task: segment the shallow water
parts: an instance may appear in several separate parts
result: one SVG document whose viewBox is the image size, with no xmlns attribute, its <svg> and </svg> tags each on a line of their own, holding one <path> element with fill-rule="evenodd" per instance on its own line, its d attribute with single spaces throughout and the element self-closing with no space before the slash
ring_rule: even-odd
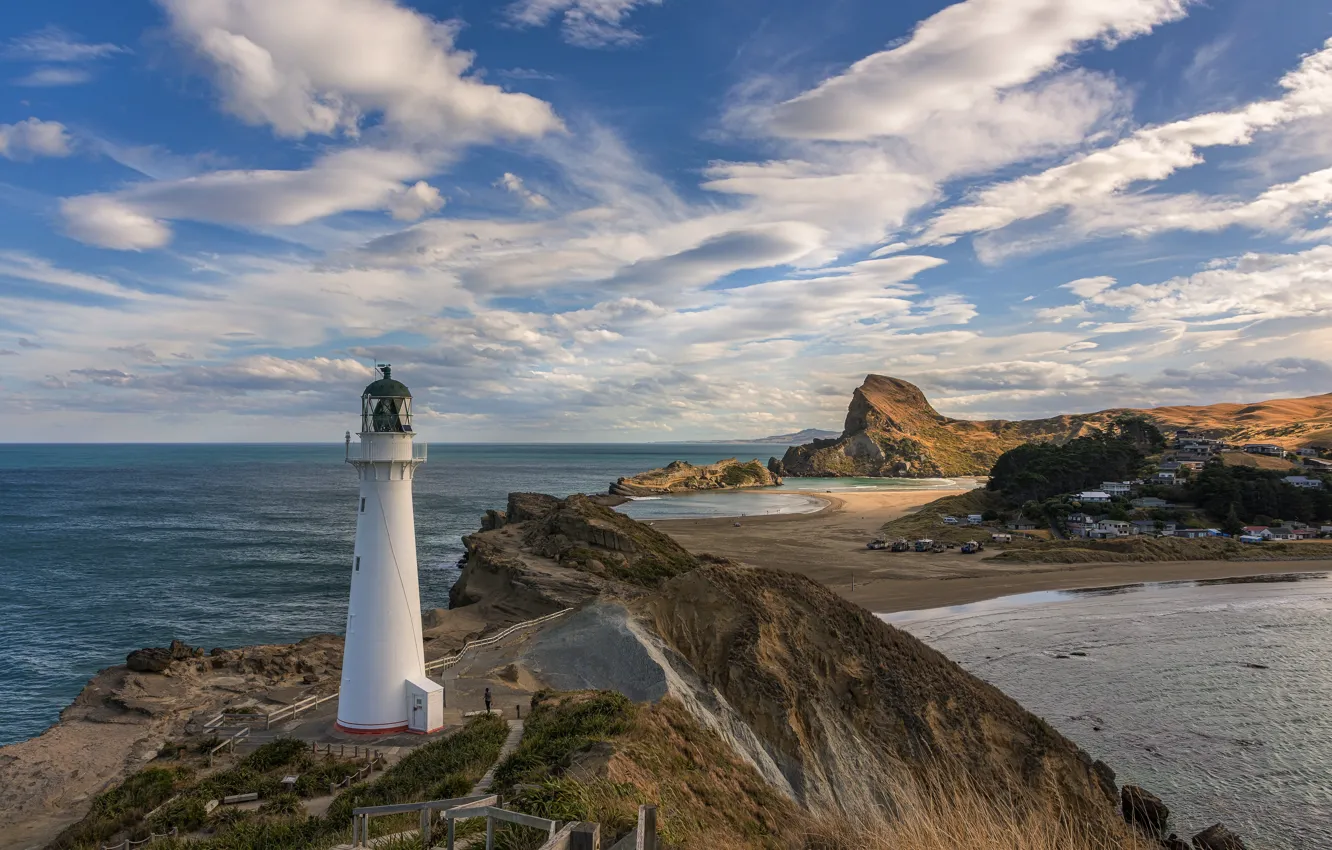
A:
<svg viewBox="0 0 1332 850">
<path fill-rule="evenodd" d="M 1000 688 L 1119 772 L 1119 782 L 1139 784 L 1157 793 L 1175 811 L 1175 830 L 1188 835 L 1220 819 L 1261 849 L 1304 850 L 1332 847 L 1332 577 L 1315 574 L 1283 581 L 1162 583 L 1092 591 L 1036 593 L 929 611 L 887 615 L 883 618 L 909 631 Z"/>
</svg>

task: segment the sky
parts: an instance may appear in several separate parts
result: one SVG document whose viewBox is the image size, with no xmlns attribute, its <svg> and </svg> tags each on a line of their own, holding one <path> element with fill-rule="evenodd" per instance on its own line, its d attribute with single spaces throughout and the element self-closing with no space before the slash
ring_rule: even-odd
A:
<svg viewBox="0 0 1332 850">
<path fill-rule="evenodd" d="M 8 7 L 0 22 L 0 441 L 335 441 L 357 424 L 358 396 L 380 361 L 414 390 L 418 432 L 433 441 L 643 441 L 754 437 L 812 427 L 839 430 L 852 389 L 873 372 L 917 382 L 943 414 L 965 418 L 1020 418 L 1128 406 L 1256 400 L 1332 392 L 1332 11 L 1324 0 L 966 0 L 952 4 L 919 0 L 152 0 L 50 0 Z"/>
</svg>

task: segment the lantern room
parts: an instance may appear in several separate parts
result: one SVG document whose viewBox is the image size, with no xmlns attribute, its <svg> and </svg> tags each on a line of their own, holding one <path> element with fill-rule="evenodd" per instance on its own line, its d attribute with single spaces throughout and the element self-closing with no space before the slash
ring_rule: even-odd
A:
<svg viewBox="0 0 1332 850">
<path fill-rule="evenodd" d="M 362 422 L 361 433 L 379 432 L 398 433 L 412 433 L 411 414 L 412 397 L 409 389 L 402 383 L 391 378 L 391 365 L 381 364 L 377 368 L 382 377 L 365 387 L 362 398 Z"/>
</svg>

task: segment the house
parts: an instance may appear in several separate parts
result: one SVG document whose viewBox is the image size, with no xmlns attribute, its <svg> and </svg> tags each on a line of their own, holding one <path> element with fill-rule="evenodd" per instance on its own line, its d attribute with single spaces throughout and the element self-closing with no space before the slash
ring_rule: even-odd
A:
<svg viewBox="0 0 1332 850">
<path fill-rule="evenodd" d="M 1318 529 L 1308 528 L 1293 529 L 1294 538 L 1298 540 L 1316 539 L 1319 535 Z"/>
<path fill-rule="evenodd" d="M 1332 472 L 1332 461 L 1316 459 L 1307 457 L 1303 459 L 1303 464 L 1306 469 L 1317 472 Z"/>
<path fill-rule="evenodd" d="M 1125 496 L 1129 494 L 1131 490 L 1131 485 L 1125 482 L 1102 482 L 1100 490 L 1112 496 Z"/>
<path fill-rule="evenodd" d="M 1288 484 L 1297 487 L 1307 489 L 1321 489 L 1323 485 L 1322 479 L 1312 479 L 1305 476 L 1286 476 L 1283 480 Z"/>
<path fill-rule="evenodd" d="M 1153 476 L 1153 480 L 1159 483 L 1174 483 L 1176 480 L 1176 473 L 1172 471 L 1159 471 Z"/>
<path fill-rule="evenodd" d="M 1034 522 L 1024 518 L 1011 521 L 1007 525 L 1008 529 L 1019 531 L 1028 531 L 1037 529 L 1038 525 Z"/>
<path fill-rule="evenodd" d="M 1098 521 L 1087 529 L 1085 533 L 1087 537 L 1096 538 L 1112 538 L 1125 537 L 1131 535 L 1131 526 L 1129 522 L 1116 520 L 1105 519 Z"/>
<path fill-rule="evenodd" d="M 1281 446 L 1273 444 L 1253 443 L 1242 446 L 1245 453 L 1266 455 L 1280 457 L 1284 457 L 1285 451 Z"/>
<path fill-rule="evenodd" d="M 1243 526 L 1243 533 L 1246 535 L 1259 537 L 1263 539 L 1271 539 L 1271 533 L 1268 526 Z"/>
<path fill-rule="evenodd" d="M 1189 539 L 1194 539 L 1205 538 L 1213 535 L 1212 530 L 1204 529 L 1185 528 L 1174 530 L 1174 537 Z"/>
<path fill-rule="evenodd" d="M 1311 457 L 1318 458 L 1321 452 L 1317 449 L 1312 447 L 1301 447 L 1296 450 L 1296 453 L 1302 457 Z"/>
<path fill-rule="evenodd" d="M 1293 540 L 1297 537 L 1295 529 L 1283 526 L 1269 529 L 1270 537 L 1271 540 Z"/>
<path fill-rule="evenodd" d="M 1202 459 L 1189 459 L 1181 458 L 1177 460 L 1178 468 L 1185 468 L 1194 471 L 1201 471 L 1205 466 L 1206 461 Z"/>
<path fill-rule="evenodd" d="M 1182 466 L 1178 461 L 1171 459 L 1173 460 L 1165 460 L 1159 464 L 1158 469 L 1162 471 L 1177 471 Z"/>
<path fill-rule="evenodd" d="M 1078 496 L 1079 500 L 1085 503 L 1109 503 L 1112 499 L 1111 494 L 1100 491 L 1085 491 Z"/>
<path fill-rule="evenodd" d="M 1131 529 L 1133 534 L 1155 536 L 1158 532 L 1156 521 L 1152 520 L 1131 520 Z"/>
<path fill-rule="evenodd" d="M 1155 497 L 1142 497 L 1131 500 L 1130 504 L 1134 507 L 1145 509 L 1170 507 L 1171 503 L 1165 500 Z"/>
</svg>

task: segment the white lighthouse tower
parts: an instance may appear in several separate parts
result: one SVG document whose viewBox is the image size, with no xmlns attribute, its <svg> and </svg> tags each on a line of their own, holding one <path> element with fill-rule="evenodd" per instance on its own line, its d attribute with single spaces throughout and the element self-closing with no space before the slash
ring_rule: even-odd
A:
<svg viewBox="0 0 1332 850">
<path fill-rule="evenodd" d="M 431 732 L 442 726 L 442 688 L 425 676 L 412 492 L 414 472 L 425 461 L 424 444 L 419 454 L 413 449 L 412 398 L 407 386 L 392 378 L 390 365 L 377 367 L 383 376 L 366 387 L 362 397 L 359 447 L 353 448 L 347 434 L 347 461 L 357 469 L 359 480 L 358 514 L 337 721 L 338 730 L 376 735 L 404 731 Z"/>
</svg>

